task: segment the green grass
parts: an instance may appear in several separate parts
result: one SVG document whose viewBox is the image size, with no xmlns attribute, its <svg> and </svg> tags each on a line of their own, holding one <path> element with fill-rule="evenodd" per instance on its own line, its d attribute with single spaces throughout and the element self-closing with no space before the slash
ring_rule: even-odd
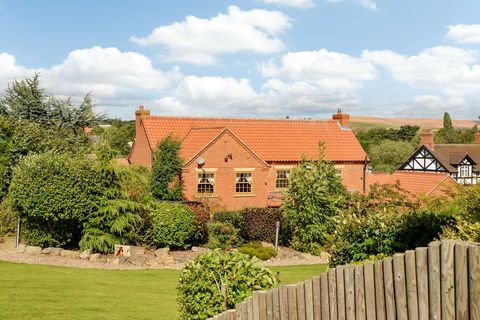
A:
<svg viewBox="0 0 480 320">
<path fill-rule="evenodd" d="M 70 268 L 36 265 L 19 264 L 0 262 L 0 318 L 4 320 L 11 319 L 79 319 L 85 320 L 92 319 L 175 319 L 176 309 L 176 287 L 179 271 L 175 270 L 103 270 Z M 281 267 L 271 268 L 275 272 L 279 271 L 282 284 L 295 283 L 313 277 L 326 269 L 325 265 Z"/>
</svg>

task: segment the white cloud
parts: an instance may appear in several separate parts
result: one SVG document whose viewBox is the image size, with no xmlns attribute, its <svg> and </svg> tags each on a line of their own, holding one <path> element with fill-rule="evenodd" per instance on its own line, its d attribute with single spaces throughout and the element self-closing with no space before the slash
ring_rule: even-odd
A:
<svg viewBox="0 0 480 320">
<path fill-rule="evenodd" d="M 480 65 L 474 63 L 477 61 L 474 53 L 470 51 L 458 48 L 445 46 L 438 46 L 423 50 L 418 55 L 406 56 L 388 50 L 372 51 L 365 50 L 362 55 L 365 60 L 369 60 L 386 68 L 392 75 L 395 80 L 406 83 L 415 88 L 427 90 L 436 90 L 451 96 L 461 96 L 480 92 Z"/>
<path fill-rule="evenodd" d="M 369 0 L 352 0 L 355 2 L 366 8 L 374 11 L 377 10 L 377 6 L 375 1 Z M 343 0 L 326 0 L 327 2 L 332 3 L 339 3 L 345 1 Z"/>
<path fill-rule="evenodd" d="M 480 43 L 480 24 L 469 25 L 463 24 L 459 24 L 457 25 L 452 25 L 448 26 L 448 31 L 446 36 L 447 38 L 460 43 L 470 43 L 468 44 Z"/>
<path fill-rule="evenodd" d="M 165 58 L 168 61 L 179 61 L 197 64 L 211 65 L 215 63 L 219 55 L 246 51 L 264 54 L 277 52 L 284 49 L 284 45 L 277 35 L 291 27 L 291 19 L 281 12 L 257 9 L 244 11 L 235 6 L 229 6 L 226 14 L 220 14 L 210 19 L 204 19 L 188 15 L 184 21 L 158 27 L 153 30 L 151 34 L 145 37 L 138 37 L 132 36 L 131 40 L 141 46 L 162 45 L 168 49 L 168 53 Z"/>
<path fill-rule="evenodd" d="M 16 59 L 13 55 L 6 53 L 0 53 L 0 92 L 4 90 L 11 81 L 16 79 L 20 79 L 24 77 L 33 75 L 36 71 L 25 67 L 17 64 Z"/>
<path fill-rule="evenodd" d="M 462 112 L 468 110 L 468 105 L 467 101 L 463 98 L 459 97 L 452 97 L 445 99 L 435 95 L 420 95 L 413 98 L 413 104 L 417 112 L 421 112 L 423 108 L 427 114 L 436 116 L 440 116 L 446 111 L 457 113 Z"/>
<path fill-rule="evenodd" d="M 281 6 L 287 7 L 308 8 L 315 6 L 315 3 L 311 0 L 260 0 L 267 4 L 275 4 Z"/>
<path fill-rule="evenodd" d="M 325 90 L 329 92 L 353 91 L 361 87 L 363 82 L 375 79 L 377 75 L 374 65 L 369 61 L 354 57 L 341 53 L 327 51 L 325 48 L 317 51 L 311 51 L 293 52 L 283 55 L 279 66 L 271 61 L 267 63 L 263 63 L 260 68 L 263 75 L 267 77 L 279 77 L 298 82 L 298 81 L 307 82 L 313 85 L 320 90 Z"/>
</svg>

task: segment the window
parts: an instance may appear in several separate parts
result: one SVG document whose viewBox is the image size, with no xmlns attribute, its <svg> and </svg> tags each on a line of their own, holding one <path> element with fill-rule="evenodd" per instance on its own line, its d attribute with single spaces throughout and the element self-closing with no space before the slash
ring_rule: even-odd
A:
<svg viewBox="0 0 480 320">
<path fill-rule="evenodd" d="M 342 169 L 336 168 L 335 169 L 335 174 L 336 176 L 341 178 L 342 176 Z"/>
<path fill-rule="evenodd" d="M 277 170 L 276 179 L 276 188 L 279 189 L 284 189 L 288 188 L 288 179 L 290 175 L 290 170 Z"/>
<path fill-rule="evenodd" d="M 214 191 L 214 184 L 215 180 L 214 175 L 213 173 L 201 173 L 199 174 L 198 175 L 198 182 L 197 189 L 198 193 L 213 193 Z"/>
<path fill-rule="evenodd" d="M 252 173 L 237 172 L 236 175 L 236 193 L 248 193 L 252 192 Z"/>
<path fill-rule="evenodd" d="M 470 166 L 468 165 L 461 165 L 460 168 L 460 177 L 470 177 Z"/>
</svg>

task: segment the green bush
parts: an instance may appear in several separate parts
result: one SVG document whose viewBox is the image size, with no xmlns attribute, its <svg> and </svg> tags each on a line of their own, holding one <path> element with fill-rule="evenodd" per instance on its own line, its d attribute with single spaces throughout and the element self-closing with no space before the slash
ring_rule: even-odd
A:
<svg viewBox="0 0 480 320">
<path fill-rule="evenodd" d="M 179 308 L 179 314 L 178 318 L 182 320 L 206 319 L 224 311 L 223 303 L 224 299 L 221 292 L 222 283 L 227 286 L 227 308 L 234 308 L 236 303 L 242 302 L 256 290 L 266 290 L 272 288 L 277 284 L 275 278 L 270 270 L 257 263 L 257 259 L 249 257 L 236 251 L 228 252 L 224 253 L 219 250 L 216 250 L 203 254 L 187 264 L 181 273 L 177 290 L 177 297 Z"/>
<path fill-rule="evenodd" d="M 149 210 L 152 223 L 152 244 L 156 247 L 163 247 L 187 249 L 194 243 L 197 230 L 195 223 L 196 217 L 191 208 L 179 203 L 163 202 L 154 202 L 149 205 Z"/>
<path fill-rule="evenodd" d="M 209 238 L 208 243 L 208 247 L 212 249 L 219 248 L 224 249 L 236 247 L 242 244 L 243 240 L 239 234 L 239 230 L 229 223 L 211 222 L 208 226 L 208 232 Z"/>
<path fill-rule="evenodd" d="M 243 215 L 241 211 L 219 211 L 214 213 L 212 220 L 213 222 L 227 223 L 240 230 L 242 230 L 244 226 L 244 219 Z"/>
<path fill-rule="evenodd" d="M 10 199 L 8 197 L 0 202 L 0 237 L 9 236 L 14 234 L 16 229 L 17 219 L 18 214 L 12 207 Z"/>
<path fill-rule="evenodd" d="M 396 252 L 400 252 L 420 246 L 425 246 L 431 241 L 439 237 L 443 227 L 453 222 L 452 216 L 444 213 L 440 213 L 428 207 L 419 208 L 417 203 L 398 185 L 390 186 L 373 186 L 371 191 L 367 195 L 359 194 L 354 195 L 348 209 L 335 218 L 336 224 L 333 244 L 331 251 L 330 266 L 357 262 L 377 257 L 389 256 Z"/>
<path fill-rule="evenodd" d="M 13 207 L 21 213 L 23 235 L 25 239 L 31 245 L 67 247 L 76 247 L 80 238 L 83 224 L 90 213 L 96 210 L 96 201 L 98 197 L 101 184 L 98 178 L 98 173 L 91 161 L 81 157 L 76 157 L 50 152 L 30 155 L 22 159 L 18 166 L 14 170 L 14 176 L 9 190 L 9 194 Z"/>
<path fill-rule="evenodd" d="M 262 246 L 261 242 L 252 242 L 241 246 L 238 250 L 238 251 L 251 257 L 255 257 L 260 259 L 263 260 L 268 260 L 273 257 L 276 256 L 276 252 L 273 248 L 267 247 Z"/>
<path fill-rule="evenodd" d="M 244 221 L 244 226 L 241 233 L 242 237 L 247 241 L 262 241 L 274 243 L 276 232 L 276 222 L 278 221 L 282 222 L 282 216 L 279 208 L 247 208 L 241 211 Z"/>
<path fill-rule="evenodd" d="M 333 163 L 324 158 L 324 149 L 323 144 L 320 144 L 319 160 L 315 161 L 307 161 L 303 159 L 296 168 L 293 169 L 289 180 L 289 186 L 282 207 L 282 211 L 284 224 L 287 234 L 291 234 L 291 245 L 294 249 L 314 254 L 320 254 L 324 245 L 331 241 L 331 234 L 333 233 L 334 225 L 332 218 L 341 212 L 346 205 L 347 192 L 340 179 L 337 175 Z"/>
</svg>

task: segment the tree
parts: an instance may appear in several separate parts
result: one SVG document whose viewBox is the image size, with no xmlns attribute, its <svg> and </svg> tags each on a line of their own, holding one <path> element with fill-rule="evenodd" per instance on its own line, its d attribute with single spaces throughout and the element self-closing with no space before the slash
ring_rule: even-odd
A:
<svg viewBox="0 0 480 320">
<path fill-rule="evenodd" d="M 181 142 L 175 138 L 171 134 L 160 141 L 156 153 L 155 153 L 151 179 L 151 190 L 154 197 L 161 200 L 181 200 L 183 196 L 183 187 L 181 177 L 183 162 L 179 155 L 179 153 L 181 146 Z"/>
<path fill-rule="evenodd" d="M 289 181 L 289 186 L 282 206 L 282 210 L 285 226 L 291 234 L 291 245 L 295 249 L 315 254 L 319 254 L 322 246 L 326 243 L 333 230 L 332 217 L 339 213 L 344 207 L 346 203 L 347 192 L 335 170 L 333 163 L 325 159 L 324 154 L 324 145 L 320 143 L 319 158 L 317 161 L 306 161 L 304 157 L 297 167 L 293 169 Z"/>
<path fill-rule="evenodd" d="M 384 172 L 392 172 L 398 168 L 414 151 L 413 145 L 407 142 L 401 141 L 384 140 L 379 144 L 375 145 L 371 147 L 369 153 L 371 160 L 371 164 L 375 171 Z"/>
<path fill-rule="evenodd" d="M 446 130 L 453 130 L 453 126 L 451 118 L 448 112 L 445 112 L 443 118 L 443 128 Z"/>
</svg>

